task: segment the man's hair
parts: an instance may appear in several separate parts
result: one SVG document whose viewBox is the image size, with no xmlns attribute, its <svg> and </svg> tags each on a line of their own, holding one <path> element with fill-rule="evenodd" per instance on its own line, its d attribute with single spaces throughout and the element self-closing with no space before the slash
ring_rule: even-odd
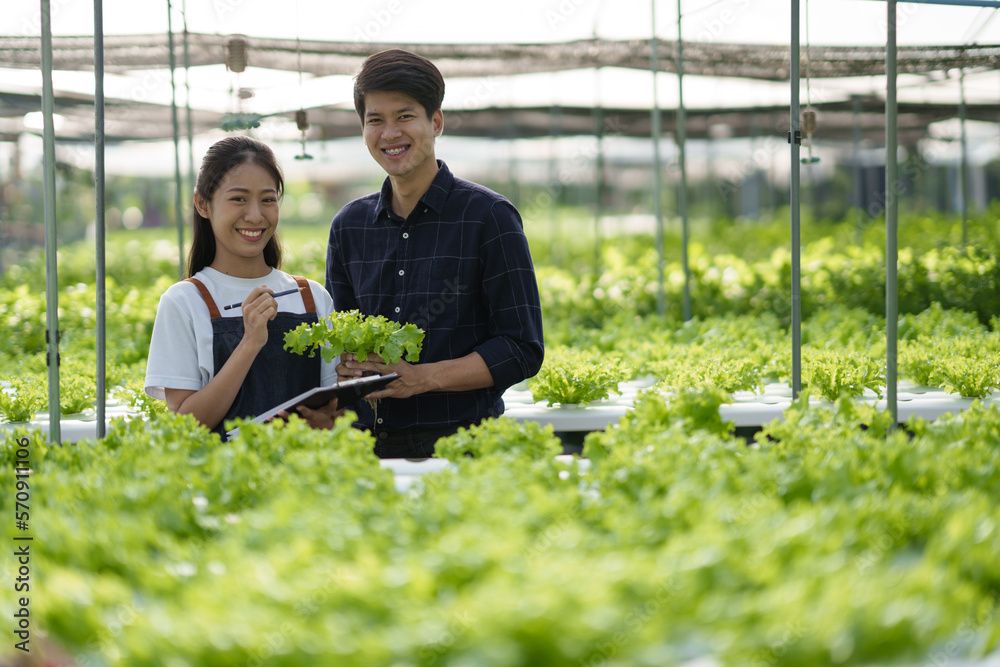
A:
<svg viewBox="0 0 1000 667">
<path fill-rule="evenodd" d="M 364 61 L 359 72 L 354 79 L 354 101 L 356 110 L 364 126 L 365 108 L 364 96 L 369 92 L 378 91 L 402 92 L 412 97 L 423 106 L 429 117 L 441 108 L 445 89 L 444 79 L 436 66 L 429 60 L 414 53 L 399 49 L 390 49 L 373 54 Z"/>
</svg>

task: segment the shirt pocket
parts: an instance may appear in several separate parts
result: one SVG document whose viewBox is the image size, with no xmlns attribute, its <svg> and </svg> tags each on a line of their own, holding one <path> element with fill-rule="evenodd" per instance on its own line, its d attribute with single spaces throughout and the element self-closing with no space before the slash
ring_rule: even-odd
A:
<svg viewBox="0 0 1000 667">
<path fill-rule="evenodd" d="M 481 277 L 477 258 L 444 257 L 435 259 L 431 262 L 430 273 L 430 283 L 428 287 L 428 293 L 431 298 L 436 298 L 445 300 L 449 303 L 459 302 L 478 292 L 481 287 Z"/>
</svg>

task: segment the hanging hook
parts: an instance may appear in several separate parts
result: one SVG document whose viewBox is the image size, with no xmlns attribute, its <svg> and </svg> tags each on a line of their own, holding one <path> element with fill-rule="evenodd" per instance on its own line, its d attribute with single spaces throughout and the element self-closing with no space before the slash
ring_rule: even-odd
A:
<svg viewBox="0 0 1000 667">
<path fill-rule="evenodd" d="M 296 160 L 310 160 L 314 157 L 308 154 L 307 154 L 305 149 L 306 139 L 306 132 L 309 127 L 307 113 L 303 108 L 295 112 L 295 118 L 297 126 L 301 133 L 301 138 L 300 140 L 302 151 L 301 155 L 294 156 Z"/>
<path fill-rule="evenodd" d="M 803 132 L 806 136 L 806 140 L 801 143 L 807 147 L 808 157 L 802 158 L 799 161 L 804 164 L 818 163 L 821 159 L 812 155 L 812 136 L 815 131 L 817 126 L 816 117 L 816 112 L 810 108 L 802 112 L 802 116 L 801 127 Z"/>
</svg>

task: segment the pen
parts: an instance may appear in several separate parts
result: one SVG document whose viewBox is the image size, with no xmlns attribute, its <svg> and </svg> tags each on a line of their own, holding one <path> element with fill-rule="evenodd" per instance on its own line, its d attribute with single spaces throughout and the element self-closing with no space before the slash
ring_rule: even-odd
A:
<svg viewBox="0 0 1000 667">
<path fill-rule="evenodd" d="M 299 292 L 305 288 L 299 287 L 297 288 L 291 289 L 276 293 L 272 295 L 275 298 Z M 235 303 L 228 305 L 224 306 L 224 310 L 241 307 L 242 303 Z"/>
</svg>

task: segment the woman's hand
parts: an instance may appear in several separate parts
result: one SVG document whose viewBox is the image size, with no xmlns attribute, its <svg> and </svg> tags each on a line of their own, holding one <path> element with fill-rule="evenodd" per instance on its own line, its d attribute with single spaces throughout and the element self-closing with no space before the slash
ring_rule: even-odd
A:
<svg viewBox="0 0 1000 667">
<path fill-rule="evenodd" d="M 276 300 L 272 297 L 273 291 L 262 285 L 252 290 L 241 306 L 244 325 L 244 334 L 243 341 L 257 351 L 264 347 L 268 339 L 267 323 L 275 318 L 278 312 Z"/>
<path fill-rule="evenodd" d="M 327 405 L 314 410 L 302 405 L 296 407 L 299 414 L 312 428 L 329 430 L 333 428 L 335 420 L 344 415 L 344 409 L 338 409 L 338 402 L 337 398 L 333 398 Z M 288 413 L 283 411 L 278 416 L 287 419 Z"/>
</svg>

